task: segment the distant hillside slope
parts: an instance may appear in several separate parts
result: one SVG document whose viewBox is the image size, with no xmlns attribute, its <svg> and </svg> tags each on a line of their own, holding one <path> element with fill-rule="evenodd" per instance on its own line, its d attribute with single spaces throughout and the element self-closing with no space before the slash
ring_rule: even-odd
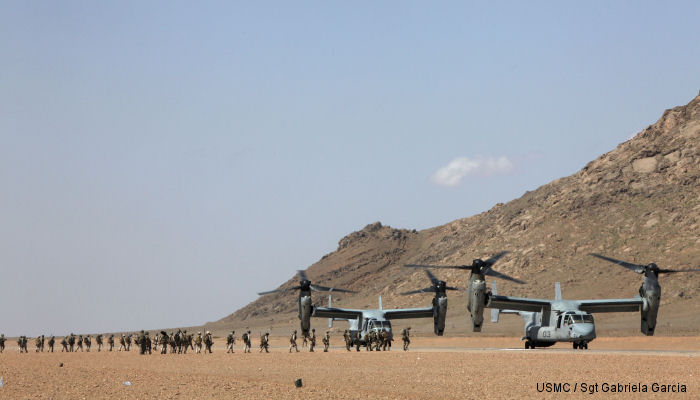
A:
<svg viewBox="0 0 700 400">
<path fill-rule="evenodd" d="M 376 223 L 341 238 L 337 250 L 324 256 L 306 271 L 314 283 L 353 289 L 360 293 L 351 295 L 333 295 L 334 305 L 345 307 L 376 307 L 378 294 L 382 296 L 386 308 L 430 305 L 431 295 L 398 296 L 399 292 L 428 286 L 424 272 L 405 268 L 402 264 L 421 262 L 452 264 L 469 264 L 473 258 L 483 258 L 502 250 L 511 251 L 494 269 L 528 281 L 525 286 L 499 281 L 500 294 L 552 298 L 554 281 L 562 281 L 564 298 L 630 297 L 636 295 L 642 277 L 622 268 L 588 256 L 591 251 L 638 263 L 657 262 L 662 268 L 688 267 L 700 265 L 700 100 L 699 95 L 685 106 L 666 110 L 658 121 L 615 149 L 601 156 L 573 175 L 553 181 L 506 204 L 498 204 L 486 212 L 423 231 L 396 229 Z M 658 334 L 697 332 L 700 328 L 700 274 L 673 274 L 660 277 L 663 291 Z M 206 325 L 214 329 L 248 326 L 262 329 L 298 326 L 295 292 L 262 296 L 224 319 Z M 466 293 L 450 293 L 447 334 L 469 333 L 465 311 Z M 604 330 L 638 331 L 638 314 L 600 315 Z M 468 274 L 461 271 L 440 270 L 435 273 L 451 285 L 465 287 Z M 507 333 L 520 334 L 521 322 L 506 322 Z M 432 320 L 410 321 L 421 330 L 430 331 Z M 326 296 L 321 292 L 313 297 L 316 304 L 326 304 Z M 281 287 L 291 287 L 299 282 L 294 276 Z M 484 333 L 499 329 L 487 322 Z M 326 325 L 326 320 L 312 319 L 317 326 Z"/>
</svg>

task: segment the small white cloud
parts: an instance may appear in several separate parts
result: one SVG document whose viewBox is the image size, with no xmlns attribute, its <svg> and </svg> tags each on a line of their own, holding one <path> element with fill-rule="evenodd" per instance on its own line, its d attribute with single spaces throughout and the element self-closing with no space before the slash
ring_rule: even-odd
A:
<svg viewBox="0 0 700 400">
<path fill-rule="evenodd" d="M 509 158 L 505 156 L 487 158 L 478 156 L 474 158 L 462 157 L 458 157 L 445 166 L 438 169 L 430 178 L 433 183 L 440 185 L 453 187 L 459 185 L 466 176 L 487 176 L 509 174 L 513 169 L 513 164 Z"/>
</svg>

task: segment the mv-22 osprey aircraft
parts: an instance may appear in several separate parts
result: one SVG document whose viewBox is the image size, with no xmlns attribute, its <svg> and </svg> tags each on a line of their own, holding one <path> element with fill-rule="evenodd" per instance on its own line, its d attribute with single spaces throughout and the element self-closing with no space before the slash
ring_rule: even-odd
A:
<svg viewBox="0 0 700 400">
<path fill-rule="evenodd" d="M 258 293 L 260 295 L 295 290 L 299 290 L 299 316 L 302 334 L 307 336 L 310 328 L 310 317 L 328 318 L 330 328 L 334 320 L 347 320 L 349 324 L 349 331 L 358 352 L 360 347 L 367 344 L 369 333 L 373 331 L 378 334 L 381 330 L 386 330 L 393 337 L 390 321 L 397 319 L 434 318 L 434 333 L 441 337 L 444 333 L 447 308 L 446 290 L 459 290 L 459 289 L 447 286 L 445 282 L 437 279 L 427 271 L 426 272 L 432 283 L 430 287 L 401 294 L 408 294 L 428 292 L 435 293 L 433 306 L 421 308 L 383 309 L 380 295 L 378 309 L 353 309 L 332 307 L 330 295 L 328 307 L 313 306 L 311 299 L 311 291 L 321 291 L 355 293 L 349 290 L 312 285 L 304 271 L 299 270 L 300 285 L 292 288 L 281 289 Z"/>
<path fill-rule="evenodd" d="M 633 298 L 621 299 L 575 300 L 562 300 L 560 283 L 555 283 L 555 300 L 510 297 L 497 295 L 495 281 L 492 286 L 492 291 L 487 297 L 486 307 L 492 308 L 492 322 L 498 322 L 499 313 L 519 314 L 525 322 L 525 348 L 548 347 L 557 342 L 573 342 L 573 349 L 588 349 L 588 343 L 596 337 L 594 321 L 591 313 L 602 312 L 632 312 L 641 311 L 641 332 L 649 336 L 654 334 L 661 292 L 658 280 L 658 274 L 700 271 L 700 269 L 691 269 L 681 270 L 661 269 L 654 263 L 646 265 L 633 264 L 596 254 L 591 255 L 612 262 L 644 275 L 643 283 L 639 290 L 639 295 Z"/>
<path fill-rule="evenodd" d="M 496 277 L 514 282 L 520 284 L 524 284 L 525 282 L 496 271 L 492 269 L 493 265 L 501 258 L 509 252 L 507 251 L 502 251 L 485 260 L 479 259 L 474 259 L 471 265 L 452 265 L 448 266 L 442 265 L 406 264 L 405 267 L 416 268 L 455 269 L 468 270 L 471 272 L 468 282 L 468 301 L 467 308 L 471 315 L 473 331 L 480 332 L 483 321 L 483 309 L 486 303 L 486 298 L 487 294 L 485 278 L 486 275 Z"/>
</svg>

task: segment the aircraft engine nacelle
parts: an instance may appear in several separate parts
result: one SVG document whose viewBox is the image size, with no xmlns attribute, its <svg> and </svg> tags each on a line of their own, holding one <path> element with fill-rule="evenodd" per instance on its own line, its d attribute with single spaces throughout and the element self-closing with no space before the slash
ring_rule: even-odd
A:
<svg viewBox="0 0 700 400">
<path fill-rule="evenodd" d="M 299 315 L 301 331 L 302 335 L 308 336 L 310 329 L 310 320 L 312 312 L 312 300 L 310 296 L 303 296 L 299 298 Z"/>
<path fill-rule="evenodd" d="M 486 283 L 482 280 L 475 280 L 470 282 L 468 305 L 468 309 L 470 312 L 474 332 L 480 332 L 483 322 L 483 312 L 486 301 Z"/>
<path fill-rule="evenodd" d="M 439 336 L 443 336 L 445 327 L 448 300 L 447 297 L 436 297 L 434 300 L 434 305 L 433 309 L 434 315 L 434 333 Z"/>
<path fill-rule="evenodd" d="M 640 294 L 643 299 L 643 306 L 641 312 L 641 332 L 648 336 L 654 335 L 661 293 L 660 287 L 657 287 L 650 290 L 644 290 L 644 288 L 640 288 Z"/>
</svg>

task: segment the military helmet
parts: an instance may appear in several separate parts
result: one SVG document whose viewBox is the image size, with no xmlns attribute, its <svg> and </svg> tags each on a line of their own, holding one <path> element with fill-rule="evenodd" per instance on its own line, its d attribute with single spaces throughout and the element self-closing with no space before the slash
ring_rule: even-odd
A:
<svg viewBox="0 0 700 400">
<path fill-rule="evenodd" d="M 147 332 L 146 330 L 145 335 L 148 336 L 149 334 L 148 330 Z"/>
<path fill-rule="evenodd" d="M 315 332 L 315 328 L 312 328 L 312 331 Z M 295 330 L 295 332 L 296 332 L 296 331 Z"/>
</svg>

